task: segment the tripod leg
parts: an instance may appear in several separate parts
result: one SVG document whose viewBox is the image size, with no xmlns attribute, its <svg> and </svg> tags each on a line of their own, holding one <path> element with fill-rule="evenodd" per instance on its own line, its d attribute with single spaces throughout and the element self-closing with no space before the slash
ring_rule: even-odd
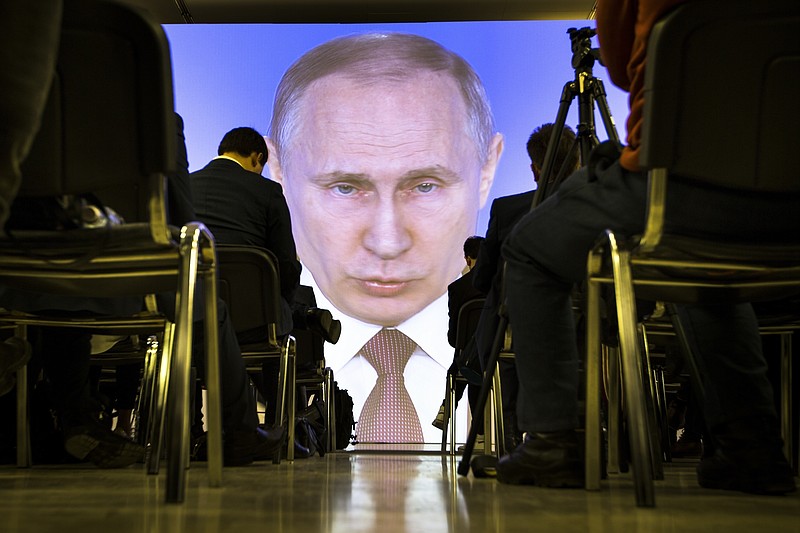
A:
<svg viewBox="0 0 800 533">
<path fill-rule="evenodd" d="M 482 384 L 476 406 L 475 412 L 478 413 L 484 412 L 487 400 L 492 387 L 493 378 L 506 329 L 508 325 L 508 321 L 505 313 L 501 312 L 499 322 L 491 348 L 490 356 L 487 362 Z M 469 473 L 471 460 L 477 436 L 478 428 L 476 424 L 471 424 L 467 440 L 462 458 L 459 463 L 457 471 L 459 475 L 465 476 Z"/>
<path fill-rule="evenodd" d="M 591 86 L 594 99 L 597 103 L 601 118 L 609 140 L 610 140 L 619 145 L 620 141 L 606 96 L 606 92 L 602 81 L 598 79 L 594 79 Z"/>
<path fill-rule="evenodd" d="M 536 190 L 531 208 L 537 206 L 547 195 L 547 186 L 551 179 L 556 152 L 556 148 L 559 144 L 571 102 L 577 94 L 574 82 L 569 82 L 564 85 L 556 118 L 543 163 L 541 175 L 539 179 L 539 184 Z"/>
</svg>

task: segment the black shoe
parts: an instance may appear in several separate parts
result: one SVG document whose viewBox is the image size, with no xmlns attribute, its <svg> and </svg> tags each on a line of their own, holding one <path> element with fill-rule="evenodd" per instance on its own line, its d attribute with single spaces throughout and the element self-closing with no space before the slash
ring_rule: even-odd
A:
<svg viewBox="0 0 800 533">
<path fill-rule="evenodd" d="M 754 417 L 731 422 L 712 431 L 714 446 L 713 454 L 702 459 L 697 467 L 698 483 L 705 488 L 742 491 L 747 493 L 776 495 L 794 492 L 796 488 L 792 470 L 782 451 L 782 442 L 777 419 Z"/>
<path fill-rule="evenodd" d="M 80 460 L 87 460 L 101 468 L 122 468 L 143 460 L 145 450 L 142 446 L 131 440 L 115 433 L 103 425 L 98 418 L 88 413 L 84 413 L 80 415 L 65 418 L 64 423 L 65 428 L 64 432 L 65 436 L 64 447 L 69 454 Z"/>
<path fill-rule="evenodd" d="M 226 433 L 224 445 L 224 462 L 226 466 L 242 466 L 250 464 L 255 461 L 271 459 L 283 444 L 285 435 L 283 427 L 264 429 L 259 427 L 252 431 L 233 431 Z"/>
<path fill-rule="evenodd" d="M 15 373 L 21 368 L 26 365 L 31 356 L 31 346 L 27 341 L 17 337 L 12 337 L 4 341 L 0 342 L 0 396 L 3 396 L 12 390 L 15 384 Z"/>
<path fill-rule="evenodd" d="M 437 413 L 436 417 L 432 423 L 433 427 L 443 431 L 444 429 L 445 407 L 444 402 L 440 407 Z"/>
<path fill-rule="evenodd" d="M 193 435 L 191 443 L 190 456 L 190 461 L 199 461 L 203 462 L 207 461 L 207 433 L 204 432 L 198 435 Z"/>
<path fill-rule="evenodd" d="M 497 463 L 498 462 L 495 456 L 491 455 L 476 455 L 471 460 L 470 464 L 474 478 L 492 478 L 496 477 Z"/>
<path fill-rule="evenodd" d="M 539 433 L 528 433 L 522 444 L 499 460 L 496 469 L 498 481 L 509 484 L 527 484 L 555 488 L 578 488 L 584 486 L 584 476 L 577 435 L 573 430 L 555 432 Z"/>
<path fill-rule="evenodd" d="M 671 447 L 670 453 L 672 458 L 700 458 L 703 454 L 703 443 L 700 437 L 695 435 L 688 435 L 684 429 L 684 432 Z"/>
<path fill-rule="evenodd" d="M 341 332 L 341 321 L 335 320 L 329 310 L 317 308 L 309 308 L 306 312 L 305 320 L 307 326 L 310 331 L 317 333 L 322 336 L 324 340 L 332 344 L 336 344 L 340 338 Z"/>
<path fill-rule="evenodd" d="M 731 453 L 727 454 L 718 448 L 712 456 L 701 460 L 697 467 L 698 484 L 705 488 L 740 491 L 747 493 L 769 495 L 779 495 L 794 492 L 796 487 L 791 467 L 780 451 L 776 452 L 763 451 L 763 456 L 756 461 L 737 459 L 737 454 Z"/>
</svg>

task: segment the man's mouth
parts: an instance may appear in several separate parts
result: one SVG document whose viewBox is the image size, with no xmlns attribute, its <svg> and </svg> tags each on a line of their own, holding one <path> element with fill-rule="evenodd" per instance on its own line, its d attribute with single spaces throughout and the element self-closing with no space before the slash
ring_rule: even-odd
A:
<svg viewBox="0 0 800 533">
<path fill-rule="evenodd" d="M 409 285 L 411 281 L 389 280 L 363 279 L 357 281 L 363 292 L 373 296 L 384 297 L 390 297 L 398 295 L 406 289 Z"/>
</svg>

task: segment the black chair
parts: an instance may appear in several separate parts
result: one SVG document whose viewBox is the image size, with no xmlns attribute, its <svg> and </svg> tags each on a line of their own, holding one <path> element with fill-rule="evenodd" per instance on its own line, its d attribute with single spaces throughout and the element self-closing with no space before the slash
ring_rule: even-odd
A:
<svg viewBox="0 0 800 533">
<path fill-rule="evenodd" d="M 332 422 L 335 418 L 332 398 L 333 384 L 332 372 L 321 365 L 310 372 L 298 375 L 295 339 L 291 334 L 280 340 L 277 335 L 277 327 L 281 314 L 279 273 L 277 260 L 272 252 L 258 247 L 230 245 L 219 245 L 217 249 L 218 255 L 220 296 L 227 304 L 231 319 L 237 333 L 248 332 L 247 338 L 257 338 L 256 342 L 240 343 L 242 354 L 249 371 L 261 373 L 261 363 L 269 359 L 280 358 L 275 424 L 285 426 L 287 433 L 287 460 L 294 460 L 294 449 L 296 388 L 298 384 L 319 387 L 326 406 L 327 428 L 326 442 L 329 451 L 336 449 L 332 435 L 336 434 Z M 279 462 L 280 455 L 276 454 L 275 462 Z"/>
<path fill-rule="evenodd" d="M 645 86 L 646 96 L 640 162 L 649 172 L 649 193 L 645 233 L 639 238 L 606 232 L 588 258 L 586 489 L 600 488 L 599 292 L 601 284 L 615 284 L 619 335 L 637 506 L 655 505 L 648 420 L 644 395 L 642 361 L 638 342 L 635 298 L 679 303 L 724 301 L 731 302 L 777 299 L 800 289 L 800 248 L 795 237 L 787 242 L 717 242 L 665 233 L 664 206 L 669 173 L 685 176 L 711 187 L 793 194 L 800 193 L 795 156 L 800 137 L 793 121 L 800 111 L 800 101 L 790 95 L 800 81 L 800 42 L 795 31 L 800 23 L 800 5 L 794 0 L 752 2 L 745 0 L 708 0 L 684 3 L 664 17 L 654 28 L 649 40 Z"/>
<path fill-rule="evenodd" d="M 77 197 L 90 194 L 125 217 L 125 225 L 63 230 L 16 230 L 0 238 L 0 283 L 6 286 L 59 296 L 146 299 L 145 295 L 176 293 L 174 324 L 154 308 L 136 315 L 69 319 L 5 312 L 0 321 L 17 326 L 17 335 L 25 337 L 27 325 L 91 328 L 101 333 L 128 334 L 163 333 L 163 362 L 159 371 L 158 428 L 162 428 L 165 405 L 169 408 L 167 501 L 179 502 L 184 500 L 189 446 L 189 383 L 194 303 L 198 281 L 203 282 L 209 395 L 206 418 L 209 425 L 209 484 L 221 486 L 222 459 L 216 303 L 214 238 L 201 223 L 191 223 L 179 229 L 167 225 L 167 177 L 176 171 L 176 135 L 169 47 L 162 28 L 143 11 L 127 5 L 95 0 L 75 0 L 65 3 L 59 56 L 55 76 L 40 131 L 23 170 L 23 180 L 17 201 L 43 197 Z M 27 420 L 26 370 L 18 373 L 18 465 L 30 465 Z M 148 472 L 157 474 L 161 439 L 160 431 L 156 431 L 153 455 L 149 457 Z"/>
<path fill-rule="evenodd" d="M 474 334 L 477 329 L 481 313 L 485 304 L 485 298 L 475 298 L 464 303 L 459 310 L 457 319 L 455 352 L 456 359 L 459 359 L 474 341 Z M 456 400 L 456 381 L 464 382 L 468 380 L 457 370 L 453 372 L 448 370 L 446 384 L 444 410 L 444 422 L 443 420 L 441 451 L 445 453 L 449 434 L 450 454 L 454 456 L 456 449 L 456 426 L 455 422 Z"/>
</svg>

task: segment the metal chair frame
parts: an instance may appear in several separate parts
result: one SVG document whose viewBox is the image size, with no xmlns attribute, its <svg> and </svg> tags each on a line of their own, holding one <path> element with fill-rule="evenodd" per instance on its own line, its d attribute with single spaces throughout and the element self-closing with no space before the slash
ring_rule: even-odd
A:
<svg viewBox="0 0 800 533">
<path fill-rule="evenodd" d="M 0 320 L 15 326 L 18 336 L 25 337 L 28 325 L 89 328 L 101 332 L 125 330 L 129 332 L 165 331 L 156 397 L 160 414 L 167 410 L 170 418 L 166 501 L 181 502 L 185 496 L 189 449 L 189 379 L 191 359 L 193 316 L 198 281 L 203 284 L 207 361 L 209 445 L 209 484 L 215 488 L 222 484 L 222 447 L 218 360 L 215 247 L 212 234 L 200 223 L 189 223 L 179 230 L 167 224 L 166 177 L 176 169 L 176 138 L 168 44 L 162 29 L 144 12 L 123 4 L 90 0 L 75 0 L 65 5 L 59 59 L 42 126 L 24 168 L 19 197 L 93 194 L 126 217 L 127 224 L 102 228 L 45 231 L 17 230 L 0 238 L 0 283 L 9 287 L 59 296 L 145 299 L 147 294 L 176 293 L 175 324 L 157 312 L 118 317 L 100 316 L 87 320 L 8 312 Z M 30 466 L 27 405 L 27 370 L 23 369 L 17 374 L 18 442 L 18 466 Z M 160 453 L 151 454 L 147 472 L 157 473 Z M 161 449 L 160 429 L 155 436 L 154 449 Z M 87 145 L 97 152 L 87 158 Z M 163 414 L 157 423 L 163 427 Z"/>
<path fill-rule="evenodd" d="M 784 75 L 795 76 L 793 68 L 784 74 L 787 62 L 797 65 L 800 52 L 794 29 L 800 19 L 800 6 L 792 1 L 761 2 L 706 0 L 682 4 L 656 24 L 649 40 L 645 88 L 646 100 L 640 162 L 648 171 L 648 202 L 646 226 L 642 238 L 628 240 L 607 229 L 588 257 L 587 338 L 586 488 L 600 489 L 600 409 L 599 404 L 600 284 L 614 284 L 619 327 L 619 337 L 637 506 L 655 506 L 650 422 L 646 410 L 643 363 L 638 335 L 635 294 L 643 298 L 678 303 L 708 301 L 717 296 L 729 302 L 781 298 L 800 287 L 800 251 L 796 244 L 722 243 L 666 234 L 664 217 L 668 171 L 718 186 L 798 193 L 793 153 L 797 145 L 787 138 L 753 143 L 733 156 L 724 136 L 736 137 L 738 143 L 764 132 L 759 113 L 787 100 L 779 90 Z M 745 119 L 730 108 L 722 119 L 708 110 L 720 97 L 717 91 L 710 95 L 707 87 L 720 87 L 729 72 L 724 65 L 738 65 L 743 56 L 733 47 L 709 49 L 708 44 L 733 31 L 766 31 L 740 45 L 748 50 L 748 63 L 757 73 L 739 75 L 749 84 L 740 88 L 742 93 L 754 96 L 755 102 L 739 102 L 735 109 L 747 109 Z M 713 129 L 723 137 L 706 143 L 694 142 L 695 125 L 709 120 L 714 115 Z M 741 123 L 752 124 L 752 131 L 741 131 Z M 711 56 L 718 65 L 708 68 Z"/>
</svg>

